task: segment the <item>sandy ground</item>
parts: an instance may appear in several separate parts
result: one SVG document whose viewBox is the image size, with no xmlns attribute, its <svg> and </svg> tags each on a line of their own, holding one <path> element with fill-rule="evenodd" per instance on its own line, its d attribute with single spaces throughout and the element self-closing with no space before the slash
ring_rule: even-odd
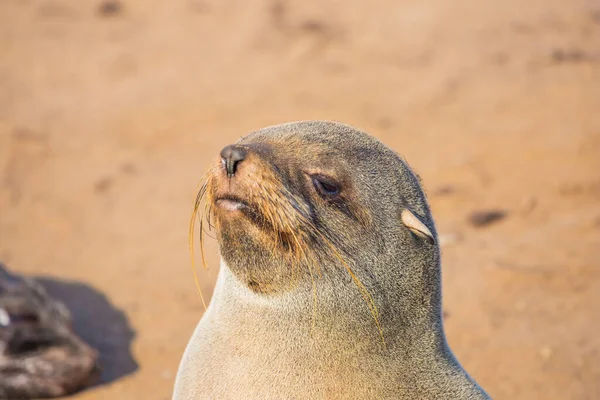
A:
<svg viewBox="0 0 600 400">
<path fill-rule="evenodd" d="M 117 5 L 85 0 L 4 0 L 0 2 L 0 260 L 16 272 L 45 277 L 74 310 L 77 330 L 104 353 L 104 383 L 74 397 L 78 399 L 169 399 L 179 359 L 193 328 L 203 312 L 193 283 L 187 247 L 188 222 L 198 180 L 211 159 L 223 147 L 248 131 L 267 125 L 299 119 L 334 119 L 365 129 L 402 154 L 423 178 L 440 232 L 444 236 L 443 257 L 444 306 L 449 343 L 471 374 L 497 399 L 600 399 L 600 2 L 577 0 L 332 1 L 317 2 L 217 0 L 127 1 Z M 507 218 L 483 228 L 472 227 L 466 217 L 478 209 L 506 209 Z M 201 274 L 205 294 L 210 294 L 218 262 L 215 243 L 209 245 L 211 274 Z"/>
</svg>

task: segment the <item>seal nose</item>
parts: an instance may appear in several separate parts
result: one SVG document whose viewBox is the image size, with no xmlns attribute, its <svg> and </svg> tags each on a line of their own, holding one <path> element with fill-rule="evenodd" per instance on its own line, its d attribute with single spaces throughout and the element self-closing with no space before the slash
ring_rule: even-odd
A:
<svg viewBox="0 0 600 400">
<path fill-rule="evenodd" d="M 232 177 L 235 173 L 239 163 L 245 159 L 246 155 L 246 150 L 239 146 L 233 145 L 229 145 L 222 149 L 220 154 L 228 176 Z"/>
</svg>

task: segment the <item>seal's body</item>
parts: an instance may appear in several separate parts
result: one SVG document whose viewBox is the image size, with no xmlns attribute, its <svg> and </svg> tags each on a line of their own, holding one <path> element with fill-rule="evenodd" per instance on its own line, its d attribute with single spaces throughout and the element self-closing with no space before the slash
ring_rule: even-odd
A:
<svg viewBox="0 0 600 400">
<path fill-rule="evenodd" d="M 286 124 L 259 130 L 226 147 L 210 173 L 200 197 L 206 199 L 207 211 L 217 230 L 222 262 L 212 301 L 197 327 L 180 363 L 173 400 L 231 399 L 485 399 L 489 396 L 470 378 L 451 353 L 444 336 L 441 313 L 439 249 L 433 220 L 417 177 L 400 157 L 374 138 L 340 123 L 311 121 Z"/>
</svg>

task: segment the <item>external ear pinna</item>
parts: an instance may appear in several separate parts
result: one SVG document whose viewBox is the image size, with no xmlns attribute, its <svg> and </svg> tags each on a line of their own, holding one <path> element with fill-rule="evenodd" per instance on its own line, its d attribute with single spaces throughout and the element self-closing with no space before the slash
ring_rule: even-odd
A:
<svg viewBox="0 0 600 400">
<path fill-rule="evenodd" d="M 432 234 L 428 227 L 417 217 L 408 209 L 404 208 L 401 214 L 401 220 L 404 225 L 414 234 L 426 240 L 429 244 L 434 244 L 434 239 Z"/>
</svg>

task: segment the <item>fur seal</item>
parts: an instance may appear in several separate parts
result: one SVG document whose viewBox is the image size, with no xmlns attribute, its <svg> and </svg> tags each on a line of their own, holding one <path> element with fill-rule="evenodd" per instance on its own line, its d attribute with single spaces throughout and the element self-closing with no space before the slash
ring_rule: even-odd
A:
<svg viewBox="0 0 600 400">
<path fill-rule="evenodd" d="M 211 303 L 197 326 L 181 360 L 173 395 L 173 400 L 232 399 L 485 399 L 489 397 L 455 359 L 446 341 L 442 324 L 440 254 L 435 226 L 419 180 L 402 158 L 375 138 L 346 124 L 320 121 L 305 121 L 274 126 L 255 131 L 224 148 L 206 177 L 197 199 L 195 211 L 204 200 L 208 225 L 216 229 L 221 256 L 221 267 Z"/>
</svg>

